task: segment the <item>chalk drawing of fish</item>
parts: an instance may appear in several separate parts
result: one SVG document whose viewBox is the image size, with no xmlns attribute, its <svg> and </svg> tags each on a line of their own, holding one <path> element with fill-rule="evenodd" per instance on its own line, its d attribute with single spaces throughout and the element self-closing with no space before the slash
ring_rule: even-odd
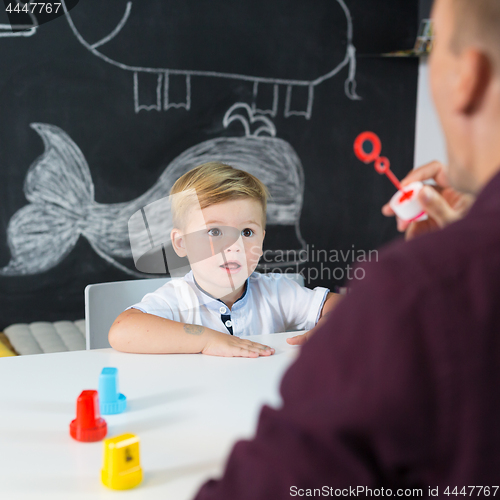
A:
<svg viewBox="0 0 500 500">
<path fill-rule="evenodd" d="M 131 275 L 145 276 L 121 263 L 118 259 L 132 259 L 128 228 L 128 221 L 137 211 L 169 195 L 170 188 L 181 175 L 202 163 L 220 161 L 249 172 L 264 182 L 270 191 L 271 199 L 268 205 L 268 225 L 295 226 L 297 238 L 304 249 L 306 245 L 301 236 L 298 223 L 303 203 L 304 178 L 302 164 L 297 154 L 289 143 L 276 137 L 276 128 L 267 117 L 255 115 L 247 103 L 236 103 L 226 113 L 223 124 L 227 127 L 234 122 L 239 122 L 245 130 L 245 137 L 220 137 L 197 144 L 181 154 L 169 164 L 154 186 L 138 198 L 127 202 L 112 204 L 97 203 L 94 198 L 94 187 L 87 161 L 79 148 L 65 132 L 54 125 L 35 123 L 30 125 L 43 139 L 45 151 L 29 168 L 24 185 L 24 193 L 29 203 L 14 214 L 8 224 L 7 240 L 11 255 L 11 261 L 0 270 L 0 275 L 9 276 L 37 274 L 49 270 L 58 264 L 70 253 L 80 237 L 86 238 L 96 253 L 114 266 Z M 251 127 L 259 127 L 252 133 Z"/>
</svg>

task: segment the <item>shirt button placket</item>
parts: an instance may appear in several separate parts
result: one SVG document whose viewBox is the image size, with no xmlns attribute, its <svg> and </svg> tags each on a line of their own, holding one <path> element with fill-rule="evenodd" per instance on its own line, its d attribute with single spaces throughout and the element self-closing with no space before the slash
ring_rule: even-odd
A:
<svg viewBox="0 0 500 500">
<path fill-rule="evenodd" d="M 233 322 L 232 322 L 230 313 L 227 309 L 227 308 L 222 307 L 220 308 L 221 316 L 221 320 L 224 325 L 227 329 L 230 334 L 233 335 Z M 228 312 L 225 314 L 223 314 L 222 311 L 224 308 L 224 312 Z"/>
</svg>

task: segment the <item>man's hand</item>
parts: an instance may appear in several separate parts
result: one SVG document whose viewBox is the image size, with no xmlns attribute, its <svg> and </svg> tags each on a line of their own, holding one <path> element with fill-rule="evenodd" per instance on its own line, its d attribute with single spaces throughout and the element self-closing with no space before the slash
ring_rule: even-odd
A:
<svg viewBox="0 0 500 500">
<path fill-rule="evenodd" d="M 209 331 L 209 338 L 205 346 L 201 352 L 208 355 L 228 357 L 245 357 L 256 358 L 260 356 L 269 356 L 275 353 L 275 349 L 261 344 L 230 335 L 225 333 L 214 331 Z"/>
<path fill-rule="evenodd" d="M 301 346 L 305 344 L 313 333 L 314 329 L 309 331 L 308 331 L 303 334 L 293 337 L 287 339 L 286 342 L 291 345 L 294 345 Z"/>
<path fill-rule="evenodd" d="M 458 192 L 449 186 L 444 167 L 440 162 L 435 161 L 412 171 L 400 184 L 404 187 L 416 181 L 434 180 L 437 186 L 425 186 L 419 194 L 419 201 L 429 216 L 428 220 L 417 222 L 405 222 L 398 218 L 397 222 L 399 231 L 406 232 L 406 239 L 409 240 L 419 235 L 440 229 L 464 217 L 468 212 L 475 200 L 474 196 Z M 382 213 L 387 216 L 395 216 L 393 211 L 387 203 L 382 209 Z"/>
</svg>

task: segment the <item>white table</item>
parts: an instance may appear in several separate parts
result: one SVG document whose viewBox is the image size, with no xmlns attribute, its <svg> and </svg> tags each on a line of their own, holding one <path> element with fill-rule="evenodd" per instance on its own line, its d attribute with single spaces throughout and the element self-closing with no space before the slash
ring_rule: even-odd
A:
<svg viewBox="0 0 500 500">
<path fill-rule="evenodd" d="M 127 354 L 108 349 L 0 358 L 0 498 L 7 500 L 35 499 L 39 500 L 106 499 L 110 498 L 190 500 L 207 479 L 221 475 L 228 454 L 236 440 L 253 436 L 261 405 L 266 404 L 276 406 L 280 405 L 279 386 L 283 374 L 297 356 L 300 348 L 290 346 L 284 341 L 294 333 L 248 337 L 253 340 L 274 347 L 277 351 L 272 357 L 253 359 L 212 357 L 203 355 L 149 355 Z M 73 440 L 69 434 L 69 422 L 76 417 L 76 399 L 83 389 L 97 389 L 99 374 L 105 366 L 118 367 L 120 392 L 127 396 L 128 408 L 123 414 L 104 416 L 108 425 L 108 438 L 130 431 L 139 436 L 144 480 L 138 488 L 121 492 L 107 489 L 100 481 L 103 443 L 83 443 Z"/>
</svg>

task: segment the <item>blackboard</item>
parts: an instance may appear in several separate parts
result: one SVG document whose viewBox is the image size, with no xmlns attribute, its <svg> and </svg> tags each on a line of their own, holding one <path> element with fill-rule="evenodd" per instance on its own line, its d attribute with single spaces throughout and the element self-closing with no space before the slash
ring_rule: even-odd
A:
<svg viewBox="0 0 500 500">
<path fill-rule="evenodd" d="M 421 19 L 426 19 L 430 18 L 431 14 L 432 4 L 433 6 L 433 0 L 420 0 L 419 13 L 420 20 Z"/>
<path fill-rule="evenodd" d="M 391 159 L 393 171 L 401 177 L 413 167 L 418 60 L 374 57 L 382 53 L 412 47 L 417 33 L 419 10 L 418 0 L 405 1 L 381 0 L 257 0 L 113 1 L 83 0 L 67 15 L 33 29 L 29 36 L 10 36 L 5 13 L 0 13 L 0 301 L 0 329 L 14 322 L 73 320 L 84 317 L 83 291 L 86 284 L 143 277 L 134 266 L 123 221 L 142 205 L 168 194 L 174 164 L 179 174 L 195 161 L 213 153 L 233 164 L 242 159 L 234 151 L 255 141 L 251 162 L 262 173 L 266 161 L 275 161 L 274 212 L 270 218 L 265 247 L 278 265 L 278 252 L 309 250 L 309 262 L 299 264 L 309 287 L 344 285 L 350 263 L 398 236 L 393 221 L 383 218 L 379 209 L 395 193 L 392 184 L 355 158 L 352 147 L 355 137 L 366 129 L 378 132 L 383 144 L 383 154 Z"/>
</svg>

